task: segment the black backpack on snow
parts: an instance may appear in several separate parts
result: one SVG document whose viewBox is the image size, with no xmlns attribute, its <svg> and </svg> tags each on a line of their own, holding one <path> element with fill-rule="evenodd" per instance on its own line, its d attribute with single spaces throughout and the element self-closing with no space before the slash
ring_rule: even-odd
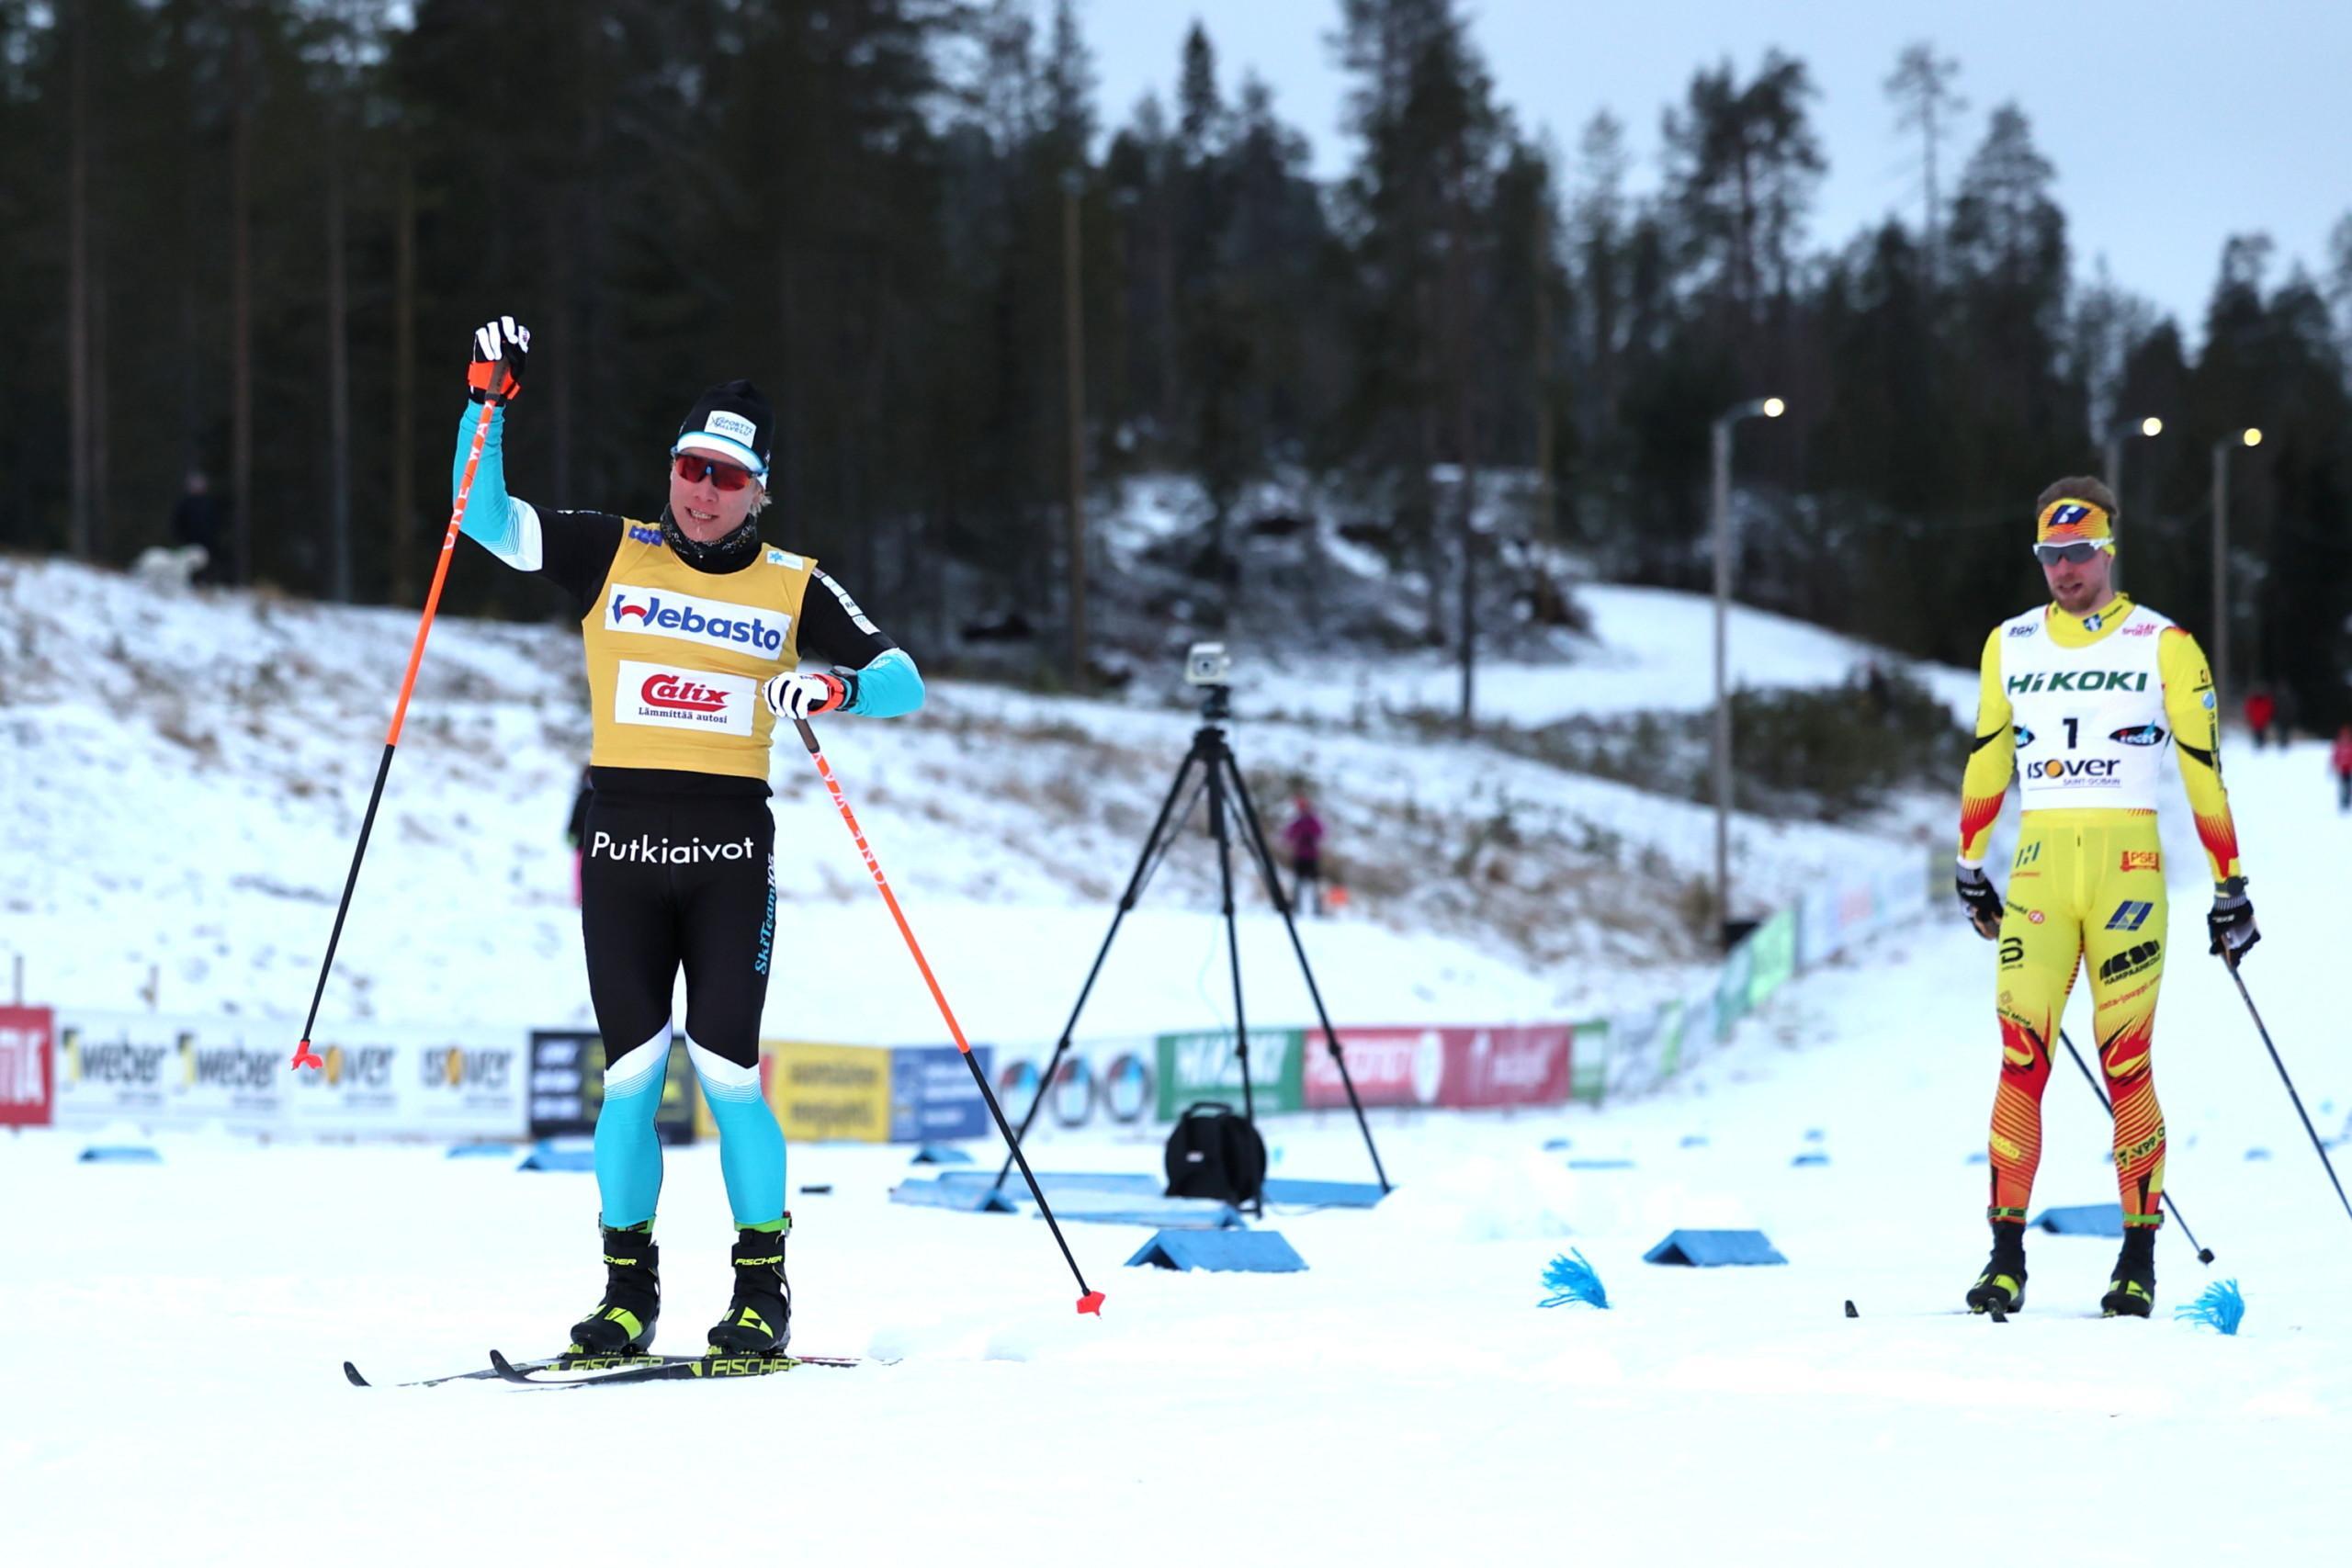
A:
<svg viewBox="0 0 2352 1568">
<path fill-rule="evenodd" d="M 1186 1108 L 1174 1125 L 1166 1145 L 1165 1160 L 1169 1198 L 1207 1198 L 1237 1205 L 1258 1199 L 1267 1167 L 1266 1148 L 1255 1128 L 1227 1104 L 1202 1101 Z"/>
</svg>

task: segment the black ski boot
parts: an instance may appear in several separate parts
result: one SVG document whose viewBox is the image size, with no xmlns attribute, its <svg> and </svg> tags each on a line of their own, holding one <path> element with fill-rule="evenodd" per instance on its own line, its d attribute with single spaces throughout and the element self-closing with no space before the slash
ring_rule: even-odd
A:
<svg viewBox="0 0 2352 1568">
<path fill-rule="evenodd" d="M 790 1292 L 785 1270 L 785 1245 L 792 1223 L 787 1212 L 782 1231 L 741 1230 L 730 1255 L 736 1280 L 727 1314 L 709 1331 L 708 1344 L 713 1353 L 773 1354 L 783 1352 L 790 1338 Z"/>
<path fill-rule="evenodd" d="M 2153 1256 L 2158 1227 L 2150 1225 L 2128 1227 L 2110 1282 L 2110 1288 L 2100 1303 L 2105 1316 L 2150 1316 L 2154 1307 L 2155 1277 Z"/>
<path fill-rule="evenodd" d="M 1997 1222 L 1992 1225 L 1994 1244 L 1990 1258 L 1974 1285 L 1967 1292 L 1965 1302 L 1971 1313 L 1991 1313 L 2004 1316 L 2020 1311 L 2025 1302 L 2026 1271 L 2022 1224 Z"/>
<path fill-rule="evenodd" d="M 658 1248 L 650 1238 L 650 1223 L 639 1228 L 602 1230 L 607 1280 L 603 1298 L 587 1317 L 573 1325 L 571 1349 L 575 1354 L 625 1354 L 645 1351 L 652 1343 L 659 1310 Z"/>
</svg>

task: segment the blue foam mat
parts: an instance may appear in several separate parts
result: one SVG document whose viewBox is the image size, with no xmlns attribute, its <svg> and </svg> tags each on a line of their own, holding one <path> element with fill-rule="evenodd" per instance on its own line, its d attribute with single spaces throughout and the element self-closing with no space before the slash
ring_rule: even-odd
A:
<svg viewBox="0 0 2352 1568">
<path fill-rule="evenodd" d="M 1191 1231 L 1163 1230 L 1149 1239 L 1126 1263 L 1131 1267 L 1149 1265 L 1181 1270 L 1282 1272 L 1305 1270 L 1307 1266 L 1279 1233 L 1271 1231 Z"/>
<path fill-rule="evenodd" d="M 1262 1198 L 1272 1203 L 1369 1208 L 1376 1206 L 1385 1195 L 1379 1184 L 1268 1178 L 1262 1184 Z"/>
<path fill-rule="evenodd" d="M 149 1164 L 162 1163 L 161 1154 L 153 1147 L 144 1145 L 91 1145 L 84 1149 L 78 1156 L 79 1163 Z"/>
<path fill-rule="evenodd" d="M 992 1190 L 984 1184 L 952 1184 L 922 1179 L 908 1179 L 892 1188 L 888 1196 L 893 1202 L 972 1213 L 1013 1213 L 1020 1207 L 1009 1193 Z"/>
<path fill-rule="evenodd" d="M 1156 1197 L 1161 1194 L 1166 1184 L 1160 1177 L 1146 1173 L 1079 1173 L 1034 1171 L 1040 1186 L 1050 1196 L 1065 1192 L 1115 1192 Z M 994 1168 L 943 1170 L 936 1179 L 941 1184 L 993 1183 L 997 1175 Z M 1008 1175 L 1002 1190 L 1027 1197 L 1026 1187 L 1017 1169 Z"/>
<path fill-rule="evenodd" d="M 595 1167 L 593 1143 L 543 1140 L 536 1144 L 517 1167 L 517 1170 L 531 1171 L 593 1172 Z"/>
<path fill-rule="evenodd" d="M 925 1144 L 917 1151 L 910 1163 L 917 1165 L 972 1165 L 974 1156 L 967 1151 L 953 1145 Z"/>
<path fill-rule="evenodd" d="M 1055 1213 L 1058 1219 L 1070 1222 L 1139 1224 L 1189 1231 L 1235 1229 L 1245 1226 L 1241 1215 L 1234 1206 L 1211 1200 L 1159 1197 L 1148 1199 L 1115 1193 L 1092 1194 L 1069 1193 L 1052 1201 Z"/>
<path fill-rule="evenodd" d="M 2037 1227 L 2050 1234 L 2120 1237 L 2125 1233 L 2120 1202 L 2051 1207 L 2045 1209 L 2032 1223 Z"/>
<path fill-rule="evenodd" d="M 1702 1267 L 1786 1265 L 1786 1258 L 1776 1250 L 1760 1230 L 1675 1230 L 1645 1255 L 1645 1262 Z"/>
</svg>

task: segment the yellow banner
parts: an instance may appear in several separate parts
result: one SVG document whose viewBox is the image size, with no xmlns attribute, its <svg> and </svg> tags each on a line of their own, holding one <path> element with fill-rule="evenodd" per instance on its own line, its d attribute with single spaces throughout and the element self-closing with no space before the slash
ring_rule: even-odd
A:
<svg viewBox="0 0 2352 1568">
<path fill-rule="evenodd" d="M 884 1048 L 769 1040 L 762 1045 L 768 1098 L 786 1140 L 887 1142 L 890 1134 L 891 1087 L 890 1052 Z"/>
</svg>

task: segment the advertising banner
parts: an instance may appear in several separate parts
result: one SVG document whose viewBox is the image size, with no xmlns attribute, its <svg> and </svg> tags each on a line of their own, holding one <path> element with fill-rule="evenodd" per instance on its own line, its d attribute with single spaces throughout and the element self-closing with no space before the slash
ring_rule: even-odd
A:
<svg viewBox="0 0 2352 1568">
<path fill-rule="evenodd" d="M 978 1137 L 993 1131 L 987 1106 L 961 1052 L 952 1044 L 892 1048 L 889 1054 L 889 1140 L 918 1143 Z M 989 1071 L 994 1048 L 975 1044 L 972 1053 L 984 1076 Z"/>
<path fill-rule="evenodd" d="M 1573 1024 L 1571 1091 L 1573 1099 L 1593 1104 L 1600 1103 L 1607 1089 L 1610 1026 L 1606 1021 L 1593 1021 Z"/>
<path fill-rule="evenodd" d="M 1447 1077 L 1447 1055 L 1442 1031 L 1435 1027 L 1342 1028 L 1337 1032 L 1350 1079 L 1364 1107 L 1437 1105 Z M 1346 1086 L 1327 1048 L 1311 1051 L 1304 1076 L 1306 1106 L 1311 1109 L 1345 1108 L 1349 1103 Z"/>
<path fill-rule="evenodd" d="M 892 1085 L 891 1053 L 886 1048 L 787 1042 L 763 1042 L 763 1068 L 770 1100 L 787 1140 L 887 1142 L 891 1135 Z"/>
<path fill-rule="evenodd" d="M 1437 1103 L 1453 1107 L 1476 1108 L 1565 1104 L 1568 1099 L 1571 1073 L 1571 1025 L 1532 1025 L 1441 1030 L 1445 1050 L 1445 1073 Z"/>
<path fill-rule="evenodd" d="M 395 1063 L 395 1078 L 409 1078 L 402 1090 L 402 1132 L 434 1137 L 519 1138 L 528 1128 L 525 1089 L 527 1041 L 514 1032 L 484 1037 L 418 1032 L 408 1036 L 408 1063 Z"/>
<path fill-rule="evenodd" d="M 602 1106 L 605 1050 L 597 1031 L 568 1030 L 533 1030 L 529 1045 L 528 1127 L 532 1138 L 592 1134 Z M 702 1111 L 690 1063 L 683 1048 L 673 1048 L 667 1061 L 662 1095 L 655 1118 L 657 1138 L 665 1145 L 685 1144 L 705 1132 L 707 1114 Z"/>
<path fill-rule="evenodd" d="M 52 1013 L 49 1008 L 0 1007 L 0 1126 L 49 1125 L 52 1117 Z"/>
<path fill-rule="evenodd" d="M 1753 1010 L 1793 976 L 1795 963 L 1795 917 L 1793 911 L 1784 909 L 1763 922 L 1748 939 L 1751 954 L 1745 1008 Z"/>
<path fill-rule="evenodd" d="M 1171 1122 L 1190 1104 L 1202 1100 L 1229 1101 L 1238 1111 L 1243 1104 L 1241 1075 L 1235 1037 L 1228 1030 L 1161 1034 L 1156 1037 L 1159 1121 Z M 1258 1114 L 1278 1113 L 1300 1110 L 1306 1102 L 1302 1081 L 1303 1031 L 1295 1029 L 1252 1029 L 1250 1038 L 1252 1099 Z"/>
<path fill-rule="evenodd" d="M 322 1032 L 312 1039 L 312 1048 L 322 1063 L 317 1070 L 288 1070 L 288 1120 L 291 1130 L 316 1134 L 397 1136 L 414 1130 L 402 1125 L 410 1075 L 403 1075 L 405 1047 L 385 1036 L 347 1031 L 335 1034 Z"/>
<path fill-rule="evenodd" d="M 1044 1129 L 1134 1125 L 1154 1116 L 1159 1078 L 1155 1039 L 1147 1037 L 1072 1042 L 1056 1073 L 1054 1084 L 1032 1125 L 1032 1135 Z M 1050 1046 L 998 1049 L 994 1072 L 995 1089 L 1008 1119 L 1018 1128 L 1036 1096 L 1039 1078 L 1052 1054 Z"/>
<path fill-rule="evenodd" d="M 154 1127 L 190 1127 L 212 1123 L 266 1131 L 280 1127 L 294 1075 L 288 1066 L 292 1031 L 284 1023 L 254 1027 L 228 1021 L 150 1014 L 72 1010 L 57 1021 L 54 1046 L 53 1117 L 59 1125 L 91 1126 L 121 1120 Z"/>
<path fill-rule="evenodd" d="M 1679 1004 L 1664 1004 L 1613 1016 L 1608 1022 L 1604 1095 L 1611 1100 L 1647 1092 L 1665 1081 L 1671 1072 L 1666 1059 L 1670 1026 L 1679 1017 Z"/>
</svg>

